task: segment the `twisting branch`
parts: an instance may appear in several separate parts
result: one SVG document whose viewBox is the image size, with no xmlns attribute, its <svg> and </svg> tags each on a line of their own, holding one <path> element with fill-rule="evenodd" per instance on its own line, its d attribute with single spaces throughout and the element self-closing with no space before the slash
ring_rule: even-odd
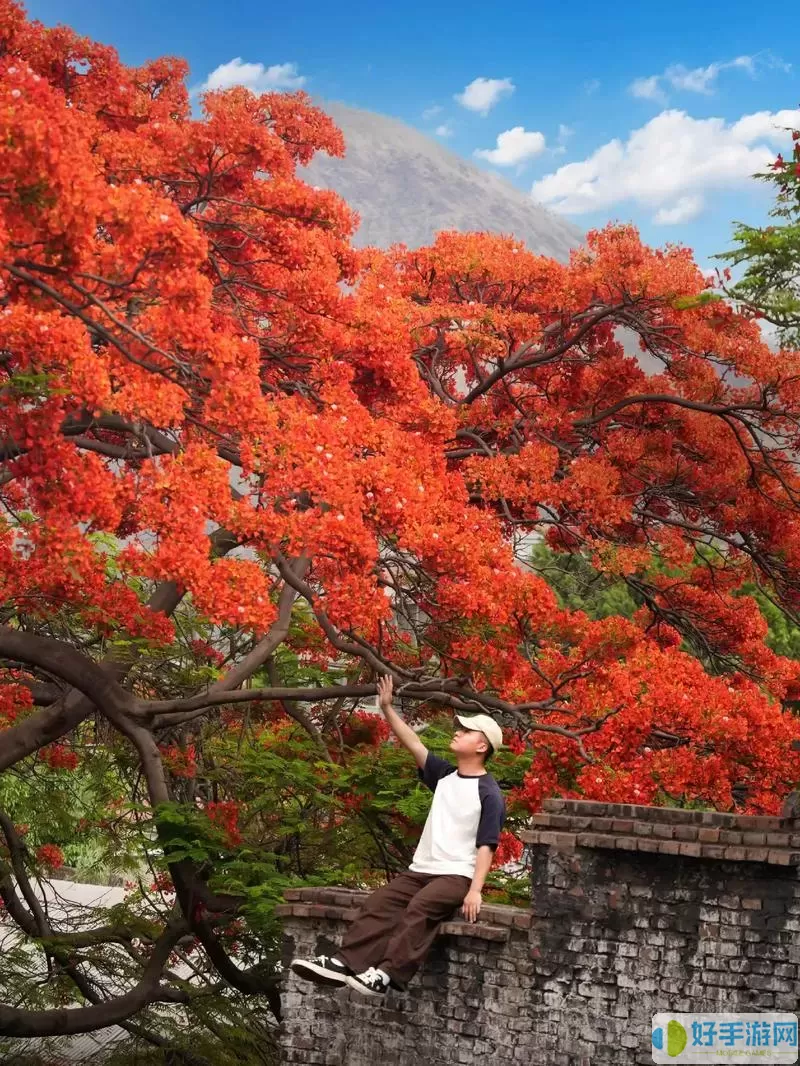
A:
<svg viewBox="0 0 800 1066">
<path fill-rule="evenodd" d="M 36 1037 L 65 1036 L 88 1032 L 118 1024 L 128 1019 L 150 1004 L 158 1002 L 174 1002 L 174 989 L 163 988 L 160 983 L 171 951 L 188 929 L 183 919 L 174 918 L 167 925 L 153 946 L 152 953 L 140 980 L 129 992 L 110 1000 L 86 1007 L 33 1010 L 12 1007 L 0 1004 L 0 1035 L 11 1037 Z"/>
</svg>

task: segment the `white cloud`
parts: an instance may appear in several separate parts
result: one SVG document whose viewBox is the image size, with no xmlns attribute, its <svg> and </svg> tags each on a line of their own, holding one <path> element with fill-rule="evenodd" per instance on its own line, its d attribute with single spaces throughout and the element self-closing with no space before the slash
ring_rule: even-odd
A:
<svg viewBox="0 0 800 1066">
<path fill-rule="evenodd" d="M 752 56 L 740 56 L 726 63 L 713 63 L 706 67 L 698 67 L 690 70 L 680 64 L 669 67 L 665 73 L 665 78 L 674 89 L 705 94 L 709 94 L 713 89 L 714 84 L 721 71 L 728 69 L 742 69 L 752 74 L 756 68 Z"/>
<path fill-rule="evenodd" d="M 660 77 L 656 75 L 645 78 L 638 78 L 630 85 L 629 90 L 632 95 L 642 99 L 661 100 L 665 99 L 665 95 L 660 86 Z"/>
<path fill-rule="evenodd" d="M 679 198 L 672 207 L 662 207 L 655 215 L 653 220 L 656 224 L 671 225 L 688 222 L 695 218 L 702 212 L 704 205 L 703 197 L 698 194 L 690 194 Z"/>
<path fill-rule="evenodd" d="M 573 135 L 574 137 L 575 129 L 563 123 L 559 125 L 556 144 L 551 150 L 552 155 L 562 155 L 566 153 L 567 149 L 566 144 Z"/>
<path fill-rule="evenodd" d="M 545 146 L 545 136 L 539 131 L 527 131 L 520 125 L 500 133 L 497 138 L 496 148 L 476 150 L 474 155 L 498 166 L 512 166 L 523 162 L 542 152 Z"/>
<path fill-rule="evenodd" d="M 763 170 L 775 157 L 777 147 L 789 139 L 785 129 L 800 122 L 800 110 L 748 114 L 730 124 L 721 118 L 696 119 L 679 110 L 665 110 L 628 136 L 628 140 L 615 139 L 603 145 L 584 160 L 566 164 L 533 184 L 532 197 L 565 214 L 578 214 L 607 209 L 625 201 L 652 211 L 656 220 L 668 225 L 689 219 L 702 209 L 702 193 L 749 183 L 754 172 Z"/>
<path fill-rule="evenodd" d="M 465 108 L 476 112 L 484 116 L 504 97 L 513 94 L 515 87 L 510 78 L 494 79 L 478 77 L 465 87 L 462 93 L 455 94 L 454 99 Z"/>
<path fill-rule="evenodd" d="M 584 82 L 583 88 L 587 96 L 593 95 L 601 86 L 601 81 L 597 79 L 591 79 Z"/>
<path fill-rule="evenodd" d="M 447 122 L 436 127 L 435 132 L 436 135 L 443 138 L 453 137 L 454 131 L 452 124 Z"/>
<path fill-rule="evenodd" d="M 423 110 L 422 115 L 423 120 L 427 121 L 437 116 L 443 111 L 443 107 L 440 105 L 434 105 Z"/>
<path fill-rule="evenodd" d="M 198 91 L 204 91 L 226 89 L 236 86 L 244 86 L 257 93 L 281 89 L 299 89 L 306 83 L 306 77 L 299 75 L 296 63 L 287 63 L 277 64 L 267 67 L 261 63 L 248 63 L 237 57 L 213 70 Z"/>
<path fill-rule="evenodd" d="M 709 95 L 714 91 L 717 80 L 721 72 L 731 69 L 741 69 L 754 76 L 756 70 L 756 60 L 770 66 L 775 65 L 776 58 L 767 53 L 763 56 L 759 53 L 755 56 L 743 55 L 726 62 L 715 62 L 704 67 L 688 68 L 682 64 L 672 64 L 663 73 L 635 79 L 628 88 L 631 94 L 639 98 L 662 102 L 666 100 L 666 88 L 669 87 L 677 91 L 690 92 Z"/>
</svg>

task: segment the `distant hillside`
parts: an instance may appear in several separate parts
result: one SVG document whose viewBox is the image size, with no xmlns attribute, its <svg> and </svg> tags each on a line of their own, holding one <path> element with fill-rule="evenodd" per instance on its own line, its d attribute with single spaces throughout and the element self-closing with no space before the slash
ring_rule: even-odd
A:
<svg viewBox="0 0 800 1066">
<path fill-rule="evenodd" d="M 565 260 L 571 248 L 580 243 L 582 235 L 578 229 L 533 201 L 530 197 L 501 178 L 476 167 L 427 136 L 397 120 L 382 115 L 336 103 L 324 102 L 320 104 L 343 131 L 347 149 L 346 157 L 340 160 L 319 154 L 303 173 L 309 183 L 337 191 L 362 217 L 355 244 L 383 246 L 401 242 L 413 248 L 430 243 L 439 230 L 484 231 L 509 234 L 523 240 L 532 251 Z"/>
</svg>

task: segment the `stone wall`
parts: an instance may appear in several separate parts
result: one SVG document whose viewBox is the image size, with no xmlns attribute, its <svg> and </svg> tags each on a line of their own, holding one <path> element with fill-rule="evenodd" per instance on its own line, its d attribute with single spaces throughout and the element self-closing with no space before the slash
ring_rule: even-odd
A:
<svg viewBox="0 0 800 1066">
<path fill-rule="evenodd" d="M 797 1010 L 800 987 L 800 825 L 787 819 L 555 800 L 549 801 L 526 835 L 532 862 L 531 909 L 484 906 L 479 925 L 455 921 L 445 924 L 425 965 L 404 995 L 392 992 L 378 1005 L 347 989 L 327 991 L 288 975 L 284 996 L 283 1061 L 294 1066 L 374 1066 L 412 1066 L 483 1062 L 553 1066 L 623 1066 L 651 1062 L 651 1016 L 658 1011 Z M 285 923 L 285 959 L 336 947 L 363 894 L 339 889 L 303 889 L 290 892 L 281 910 Z"/>
</svg>

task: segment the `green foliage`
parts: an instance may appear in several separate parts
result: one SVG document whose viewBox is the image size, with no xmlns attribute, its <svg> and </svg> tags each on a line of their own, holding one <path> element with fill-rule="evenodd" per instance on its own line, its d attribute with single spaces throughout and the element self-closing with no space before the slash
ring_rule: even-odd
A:
<svg viewBox="0 0 800 1066">
<path fill-rule="evenodd" d="M 132 827 L 121 821 L 113 826 L 109 813 L 120 808 L 127 788 L 111 750 L 103 746 L 83 745 L 78 741 L 75 746 L 82 752 L 79 770 L 52 769 L 35 756 L 0 775 L 0 806 L 18 827 L 23 827 L 26 846 L 32 852 L 45 843 L 61 847 L 66 865 L 76 871 L 79 877 L 90 873 L 99 878 L 112 871 L 120 873 L 134 870 L 140 861 L 140 846 Z"/>
<path fill-rule="evenodd" d="M 771 185 L 775 193 L 775 201 L 770 216 L 777 221 L 764 227 L 754 227 L 741 222 L 737 224 L 733 236 L 734 250 L 716 256 L 734 267 L 744 266 L 743 276 L 729 290 L 731 296 L 757 313 L 777 328 L 779 342 L 786 348 L 800 348 L 800 137 L 795 137 L 791 158 L 776 163 L 773 168 L 756 176 Z"/>
<path fill-rule="evenodd" d="M 751 595 L 756 601 L 769 626 L 769 631 L 765 642 L 776 653 L 791 659 L 800 659 L 800 628 L 786 616 L 783 610 L 760 589 L 750 583 L 742 587 L 741 594 Z"/>
<path fill-rule="evenodd" d="M 710 303 L 723 299 L 721 294 L 708 291 L 690 296 L 679 297 L 673 300 L 673 307 L 678 310 L 682 310 L 691 309 L 704 306 Z"/>
<path fill-rule="evenodd" d="M 530 559 L 531 566 L 556 592 L 561 606 L 571 610 L 584 610 L 592 619 L 601 619 L 612 616 L 632 617 L 639 605 L 623 579 L 610 579 L 594 567 L 582 553 L 557 553 L 542 542 L 538 542 L 533 548 Z"/>
<path fill-rule="evenodd" d="M 4 393 L 17 399 L 40 401 L 54 395 L 66 395 L 67 391 L 63 388 L 57 388 L 52 385 L 52 376 L 45 372 L 23 372 L 17 371 L 5 379 L 0 390 L 0 396 Z"/>
</svg>

